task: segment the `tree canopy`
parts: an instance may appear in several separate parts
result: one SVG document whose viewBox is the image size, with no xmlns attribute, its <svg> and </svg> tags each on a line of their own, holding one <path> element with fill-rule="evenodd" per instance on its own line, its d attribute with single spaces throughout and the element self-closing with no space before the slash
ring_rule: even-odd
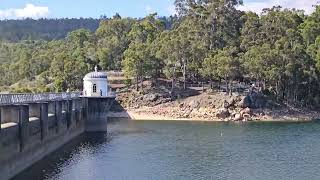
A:
<svg viewBox="0 0 320 180">
<path fill-rule="evenodd" d="M 178 81 L 183 83 L 183 88 L 187 88 L 187 82 L 210 81 L 225 82 L 229 89 L 234 81 L 243 81 L 262 84 L 262 91 L 284 102 L 299 106 L 320 105 L 319 79 L 320 75 L 320 6 L 315 6 L 315 11 L 309 15 L 305 15 L 303 11 L 279 7 L 265 8 L 261 14 L 240 11 L 237 7 L 244 2 L 240 0 L 175 0 L 178 15 L 170 17 L 159 17 L 154 13 L 140 19 L 124 18 L 117 14 L 111 18 L 103 17 L 99 20 L 87 19 L 74 20 L 70 19 L 50 20 L 0 21 L 0 81 L 0 86 L 9 86 L 23 80 L 36 82 L 35 87 L 41 90 L 50 91 L 80 90 L 83 75 L 92 70 L 95 65 L 99 65 L 100 69 L 107 70 L 123 70 L 126 76 L 134 79 L 137 85 L 143 80 L 148 79 L 155 81 L 162 76 L 172 81 L 172 92 Z M 58 25 L 54 21 L 59 21 L 59 26 L 54 28 L 65 28 L 57 34 L 49 32 L 43 29 Z M 20 26 L 28 31 L 22 34 L 17 30 L 11 31 L 7 30 Z M 41 24 L 42 28 L 36 26 L 32 29 L 24 28 L 25 24 Z M 74 25 L 65 25 L 69 21 L 82 22 L 82 26 Z"/>
</svg>

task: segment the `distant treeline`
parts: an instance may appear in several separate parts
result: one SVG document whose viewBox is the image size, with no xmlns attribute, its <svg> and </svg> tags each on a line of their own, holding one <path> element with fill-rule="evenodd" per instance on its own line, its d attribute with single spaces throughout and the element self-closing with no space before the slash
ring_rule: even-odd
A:
<svg viewBox="0 0 320 180">
<path fill-rule="evenodd" d="M 61 39 L 65 37 L 70 32 L 77 29 L 84 28 L 89 30 L 94 31 L 99 27 L 100 19 L 87 18 L 73 19 L 75 18 L 69 19 L 43 19 L 35 20 L 31 19 L 15 20 L 4 20 L 0 21 L 0 39 L 12 42 L 17 42 L 23 40 L 46 40 Z"/>
<path fill-rule="evenodd" d="M 96 31 L 99 26 L 101 20 L 109 19 L 105 16 L 101 16 L 99 19 L 89 18 L 72 18 L 50 19 L 41 19 L 35 20 L 30 18 L 21 20 L 0 20 L 0 40 L 4 41 L 13 42 L 18 42 L 22 40 L 53 40 L 62 39 L 66 37 L 69 32 L 79 29 L 84 28 L 82 29 L 87 29 L 93 32 Z M 166 23 L 166 28 L 171 28 L 172 22 L 165 17 L 158 17 Z"/>
</svg>

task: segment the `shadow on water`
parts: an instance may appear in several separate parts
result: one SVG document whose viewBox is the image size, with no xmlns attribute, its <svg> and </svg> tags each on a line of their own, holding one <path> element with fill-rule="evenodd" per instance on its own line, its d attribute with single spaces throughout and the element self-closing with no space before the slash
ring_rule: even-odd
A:
<svg viewBox="0 0 320 180">
<path fill-rule="evenodd" d="M 57 174 L 61 172 L 61 167 L 65 166 L 66 164 L 70 164 L 70 160 L 75 159 L 72 157 L 76 156 L 85 150 L 90 150 L 89 154 L 90 153 L 94 153 L 100 149 L 111 141 L 113 136 L 106 133 L 85 133 L 74 139 L 56 151 L 46 157 L 32 166 L 21 173 L 11 180 L 40 180 L 47 179 L 51 177 L 51 175 Z"/>
<path fill-rule="evenodd" d="M 82 155 L 86 155 L 90 156 L 94 154 L 98 154 L 106 150 L 111 141 L 120 136 L 124 136 L 128 135 L 150 133 L 150 131 L 146 129 L 136 128 L 131 121 L 110 121 L 109 124 L 109 128 L 108 133 L 85 133 L 77 137 L 46 157 L 21 173 L 16 176 L 11 180 L 34 180 L 55 179 L 56 175 L 63 173 L 63 169 L 64 169 L 75 164 L 83 159 Z"/>
</svg>

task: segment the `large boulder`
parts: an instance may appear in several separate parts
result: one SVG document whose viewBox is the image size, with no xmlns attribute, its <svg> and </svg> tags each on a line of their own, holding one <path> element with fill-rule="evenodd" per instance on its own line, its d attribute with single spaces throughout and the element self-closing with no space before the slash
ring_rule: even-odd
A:
<svg viewBox="0 0 320 180">
<path fill-rule="evenodd" d="M 221 108 L 221 110 L 220 108 L 216 114 L 216 117 L 221 118 L 219 119 L 224 119 L 229 117 L 230 115 L 230 113 L 228 109 L 226 108 Z"/>
<path fill-rule="evenodd" d="M 244 115 L 242 114 L 247 114 L 252 115 L 252 113 L 253 113 L 251 109 L 247 107 L 247 108 L 244 109 L 240 111 L 240 114 Z"/>
<path fill-rule="evenodd" d="M 234 107 L 235 106 L 237 101 L 235 97 L 231 97 L 231 98 L 224 100 L 223 104 L 223 108 L 227 108 Z"/>
<path fill-rule="evenodd" d="M 147 94 L 143 96 L 143 100 L 145 101 L 152 102 L 157 101 L 158 97 L 158 95 L 156 94 Z"/>
<path fill-rule="evenodd" d="M 233 120 L 236 121 L 242 121 L 243 119 L 243 118 L 242 114 L 235 114 L 235 116 Z"/>
<path fill-rule="evenodd" d="M 239 103 L 239 107 L 244 108 L 252 107 L 251 106 L 251 99 L 249 95 L 245 96 L 244 99 L 243 97 Z"/>
<path fill-rule="evenodd" d="M 246 96 L 242 98 L 238 105 L 239 107 L 244 108 L 250 108 L 254 109 L 263 108 L 265 107 L 267 103 L 267 99 L 266 98 L 262 93 L 252 92 Z"/>
<path fill-rule="evenodd" d="M 267 103 L 267 99 L 266 98 L 262 93 L 252 92 L 251 94 L 250 92 L 251 106 L 250 108 L 254 108 L 255 109 L 259 108 L 263 108 L 265 107 Z"/>
<path fill-rule="evenodd" d="M 200 102 L 196 100 L 194 100 L 189 103 L 189 107 L 192 109 L 198 109 L 200 106 Z"/>
</svg>

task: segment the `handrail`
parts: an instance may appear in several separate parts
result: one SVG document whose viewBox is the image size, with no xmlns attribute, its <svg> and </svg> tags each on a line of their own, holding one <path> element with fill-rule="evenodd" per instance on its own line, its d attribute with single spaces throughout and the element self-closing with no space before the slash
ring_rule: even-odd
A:
<svg viewBox="0 0 320 180">
<path fill-rule="evenodd" d="M 70 93 L 49 93 L 29 94 L 0 94 L 0 105 L 3 104 L 17 104 L 28 103 L 45 101 L 62 100 L 69 99 L 78 98 L 82 95 L 81 94 L 80 92 L 72 92 Z"/>
</svg>

